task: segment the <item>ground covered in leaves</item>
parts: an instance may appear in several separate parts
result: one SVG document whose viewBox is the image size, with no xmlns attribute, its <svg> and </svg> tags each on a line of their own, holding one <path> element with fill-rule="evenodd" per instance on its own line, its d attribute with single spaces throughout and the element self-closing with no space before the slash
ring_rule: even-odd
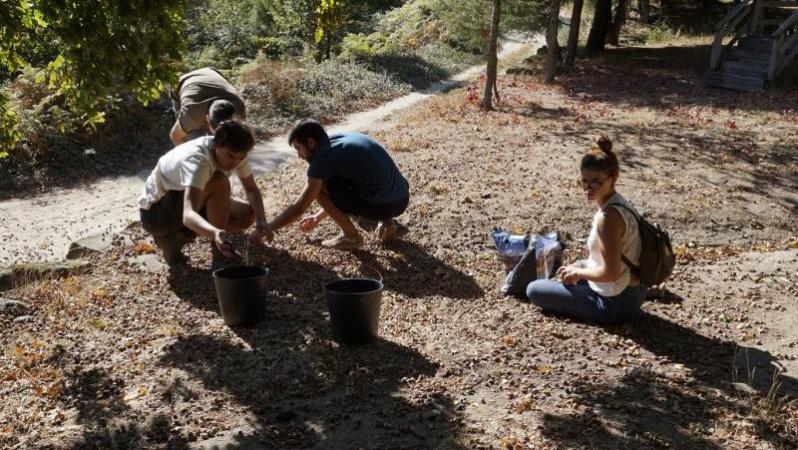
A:
<svg viewBox="0 0 798 450">
<path fill-rule="evenodd" d="M 483 113 L 468 98 L 477 85 L 435 99 L 398 119 L 395 127 L 378 133 L 411 183 L 414 199 L 403 220 L 409 231 L 396 243 L 383 247 L 371 237 L 363 250 L 349 253 L 320 249 L 319 241 L 335 232 L 329 223 L 308 235 L 286 230 L 270 247 L 237 242 L 246 259 L 270 267 L 267 319 L 254 328 L 227 328 L 220 318 L 211 277 L 209 243 L 197 242 L 189 247 L 190 266 L 170 271 L 159 260 L 146 236 L 134 227 L 119 237 L 111 251 L 94 257 L 92 274 L 35 283 L 2 294 L 31 304 L 0 314 L 2 354 L 0 358 L 0 448 L 174 448 L 461 449 L 650 448 L 783 449 L 798 447 L 798 326 L 798 151 L 794 93 L 736 94 L 704 90 L 693 65 L 706 62 L 704 46 L 663 49 L 617 49 L 574 70 L 552 85 L 542 85 L 537 74 L 500 77 L 501 102 L 495 112 Z M 531 231 L 558 230 L 567 239 L 569 260 L 582 256 L 592 211 L 576 185 L 580 153 L 603 132 L 612 137 L 623 161 L 619 190 L 672 234 L 680 261 L 673 278 L 658 300 L 646 303 L 641 318 L 626 326 L 596 327 L 542 314 L 525 302 L 502 296 L 497 289 L 505 273 L 487 237 L 492 226 Z M 379 341 L 362 347 L 341 346 L 332 339 L 322 285 L 338 277 L 372 273 L 375 267 L 385 278 Z M 271 216 L 301 190 L 304 165 L 298 161 L 260 182 Z"/>
</svg>

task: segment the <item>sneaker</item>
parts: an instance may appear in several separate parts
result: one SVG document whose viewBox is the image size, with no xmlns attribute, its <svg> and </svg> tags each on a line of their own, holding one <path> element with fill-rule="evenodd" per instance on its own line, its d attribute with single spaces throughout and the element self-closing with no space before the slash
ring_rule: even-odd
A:
<svg viewBox="0 0 798 450">
<path fill-rule="evenodd" d="M 326 240 L 321 243 L 322 247 L 335 249 L 342 250 L 353 250 L 361 248 L 364 244 L 364 238 L 360 235 L 350 238 L 342 234 L 336 237 Z"/>
<path fill-rule="evenodd" d="M 391 219 L 384 221 L 380 221 L 377 228 L 377 235 L 380 240 L 385 243 L 395 240 L 397 233 L 398 225 L 396 221 Z"/>
</svg>

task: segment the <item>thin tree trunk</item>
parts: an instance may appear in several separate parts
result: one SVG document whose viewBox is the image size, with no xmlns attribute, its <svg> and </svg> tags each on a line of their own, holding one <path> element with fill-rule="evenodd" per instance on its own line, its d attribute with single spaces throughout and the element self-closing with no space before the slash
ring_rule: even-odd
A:
<svg viewBox="0 0 798 450">
<path fill-rule="evenodd" d="M 575 60 L 576 54 L 578 47 L 578 43 L 581 21 L 581 16 L 583 5 L 583 0 L 574 0 L 574 1 L 570 24 L 569 37 L 567 45 L 567 54 L 564 62 L 565 66 L 572 66 Z"/>
<path fill-rule="evenodd" d="M 325 51 L 326 59 L 329 60 L 331 59 L 332 36 L 330 33 L 326 36 L 326 40 Z"/>
<path fill-rule="evenodd" d="M 546 41 L 548 50 L 546 55 L 544 71 L 544 82 L 553 82 L 555 78 L 560 53 L 558 40 L 559 18 L 560 0 L 550 0 L 549 9 L 549 21 Z"/>
<path fill-rule="evenodd" d="M 594 54 L 603 51 L 605 47 L 606 39 L 611 20 L 612 12 L 612 5 L 611 0 L 597 0 L 596 3 L 594 17 L 588 38 L 586 47 L 589 54 Z"/>
<path fill-rule="evenodd" d="M 612 23 L 611 28 L 609 35 L 609 42 L 611 45 L 618 46 L 619 42 L 620 33 L 623 26 L 626 20 L 627 4 L 627 0 L 618 0 L 618 4 L 616 10 L 614 19 Z"/>
<path fill-rule="evenodd" d="M 482 104 L 482 108 L 487 110 L 492 109 L 492 95 L 494 91 L 498 92 L 496 84 L 498 60 L 497 52 L 499 28 L 501 11 L 501 0 L 494 0 L 493 9 L 491 30 L 489 40 L 489 46 L 487 58 L 486 81 L 485 89 Z"/>
<path fill-rule="evenodd" d="M 647 24 L 649 23 L 650 4 L 649 0 L 639 0 L 639 5 L 640 19 L 642 23 Z"/>
</svg>

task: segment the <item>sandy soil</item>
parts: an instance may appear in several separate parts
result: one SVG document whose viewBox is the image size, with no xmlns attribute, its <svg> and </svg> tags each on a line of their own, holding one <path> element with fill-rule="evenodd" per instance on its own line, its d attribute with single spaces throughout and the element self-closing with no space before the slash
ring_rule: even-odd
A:
<svg viewBox="0 0 798 450">
<path fill-rule="evenodd" d="M 237 242 L 249 261 L 270 266 L 268 319 L 252 329 L 227 328 L 220 318 L 210 273 L 210 244 L 198 241 L 189 247 L 190 266 L 169 271 L 140 230 L 133 229 L 108 252 L 95 257 L 93 274 L 39 283 L 2 294 L 31 303 L 31 307 L 0 313 L 2 355 L 0 359 L 0 445 L 12 448 L 101 448 L 506 449 L 619 448 L 785 449 L 798 447 L 798 322 L 797 130 L 794 93 L 736 94 L 704 90 L 692 69 L 707 48 L 619 49 L 562 77 L 556 85 L 544 85 L 537 75 L 500 78 L 503 101 L 495 112 L 483 113 L 459 89 L 396 116 L 393 125 L 374 134 L 388 146 L 412 185 L 413 202 L 402 220 L 410 231 L 397 243 L 384 247 L 370 237 L 364 250 L 349 253 L 319 249 L 319 241 L 335 233 L 330 223 L 306 236 L 288 229 L 269 247 Z M 580 154 L 601 132 L 610 134 L 623 158 L 619 190 L 670 231 L 680 260 L 665 297 L 645 304 L 641 318 L 626 326 L 596 327 L 542 314 L 535 307 L 497 292 L 504 273 L 486 234 L 495 225 L 534 231 L 557 229 L 567 238 L 569 260 L 582 256 L 592 210 L 575 184 Z M 338 277 L 368 273 L 377 267 L 386 279 L 378 342 L 362 347 L 341 346 L 332 339 L 322 284 Z M 260 182 L 272 215 L 302 189 L 304 163 L 295 160 Z"/>
</svg>

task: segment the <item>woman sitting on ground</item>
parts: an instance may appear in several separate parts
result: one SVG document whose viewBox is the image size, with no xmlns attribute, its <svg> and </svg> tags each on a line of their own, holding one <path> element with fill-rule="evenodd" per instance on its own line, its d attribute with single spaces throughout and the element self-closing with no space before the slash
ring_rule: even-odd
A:
<svg viewBox="0 0 798 450">
<path fill-rule="evenodd" d="M 544 311 L 567 316 L 579 320 L 597 323 L 623 323 L 637 313 L 646 295 L 646 289 L 624 261 L 623 256 L 636 267 L 639 263 L 641 241 L 635 216 L 628 208 L 633 209 L 632 205 L 615 190 L 619 174 L 618 158 L 612 150 L 612 142 L 604 135 L 598 140 L 598 146 L 591 148 L 581 161 L 581 186 L 588 200 L 594 202 L 598 209 L 593 218 L 591 230 L 587 242 L 590 258 L 560 268 L 557 273 L 563 283 L 551 280 L 538 280 L 530 283 L 527 289 L 527 297 Z"/>
</svg>

